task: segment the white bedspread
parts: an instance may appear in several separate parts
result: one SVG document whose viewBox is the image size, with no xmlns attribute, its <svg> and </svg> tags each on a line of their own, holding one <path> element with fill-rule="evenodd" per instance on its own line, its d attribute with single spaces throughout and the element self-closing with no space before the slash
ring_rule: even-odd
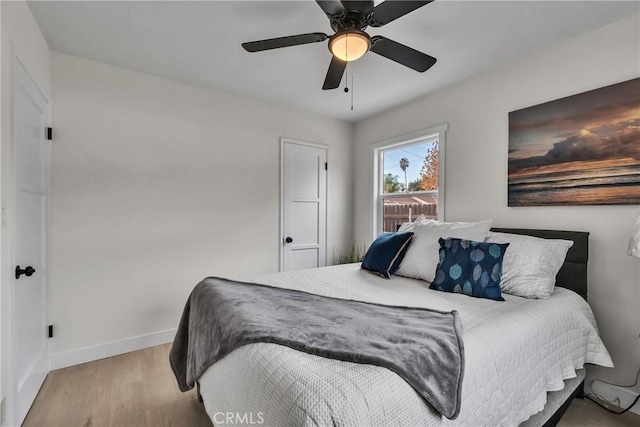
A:
<svg viewBox="0 0 640 427">
<path fill-rule="evenodd" d="M 516 426 L 544 408 L 547 391 L 561 390 L 565 379 L 573 378 L 585 363 L 613 366 L 610 357 L 600 338 L 591 309 L 583 299 L 571 291 L 558 287 L 549 300 L 531 300 L 503 294 L 506 301 L 501 302 L 430 290 L 426 282 L 394 276 L 390 281 L 360 269 L 358 264 L 346 265 L 242 278 L 237 278 L 280 287 L 302 290 L 328 296 L 393 305 L 427 307 L 442 310 L 458 310 L 462 319 L 466 364 L 460 416 L 454 422 L 440 416 L 400 377 L 385 368 L 339 361 L 311 355 L 274 344 L 253 344 L 238 349 L 207 370 L 200 379 L 206 410 L 212 419 L 222 419 L 220 414 L 234 413 L 236 426 L 244 413 L 251 420 L 273 426 L 332 425 L 349 426 L 400 425 Z"/>
</svg>

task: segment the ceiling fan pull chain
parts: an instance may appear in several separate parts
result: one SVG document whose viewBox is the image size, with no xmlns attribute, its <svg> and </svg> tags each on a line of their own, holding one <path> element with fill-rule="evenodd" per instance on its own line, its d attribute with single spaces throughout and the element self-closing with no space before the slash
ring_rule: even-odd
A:
<svg viewBox="0 0 640 427">
<path fill-rule="evenodd" d="M 349 44 L 349 39 L 348 35 L 345 39 L 345 49 L 346 59 L 345 80 L 345 87 L 344 92 L 347 93 L 349 92 L 349 88 L 348 81 L 349 72 L 351 71 L 351 75 L 353 73 L 350 66 L 348 54 L 349 53 L 348 42 Z"/>
<path fill-rule="evenodd" d="M 350 66 L 348 62 L 347 62 L 345 66 L 345 73 L 344 77 L 345 85 L 344 92 L 347 93 L 349 92 L 348 79 L 349 72 L 351 67 Z"/>
<path fill-rule="evenodd" d="M 345 59 L 348 65 L 349 59 L 349 35 L 347 34 L 345 38 Z"/>
<path fill-rule="evenodd" d="M 351 72 L 351 111 L 353 111 L 354 107 L 353 108 L 354 92 L 354 86 L 353 69 Z"/>
</svg>

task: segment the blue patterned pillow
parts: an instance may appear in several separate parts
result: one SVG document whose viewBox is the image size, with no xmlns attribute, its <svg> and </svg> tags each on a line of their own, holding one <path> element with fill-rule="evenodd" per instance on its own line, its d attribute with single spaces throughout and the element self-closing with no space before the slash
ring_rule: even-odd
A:
<svg viewBox="0 0 640 427">
<path fill-rule="evenodd" d="M 379 235 L 369 248 L 364 257 L 361 268 L 379 273 L 387 279 L 398 269 L 403 258 L 407 250 L 411 243 L 414 233 L 412 232 L 398 232 L 396 233 L 386 233 Z"/>
<path fill-rule="evenodd" d="M 484 243 L 453 238 L 444 239 L 440 238 L 439 262 L 436 269 L 435 278 L 429 288 L 448 292 L 463 293 L 471 296 L 502 301 L 500 283 L 502 272 L 503 257 L 509 244 Z"/>
</svg>

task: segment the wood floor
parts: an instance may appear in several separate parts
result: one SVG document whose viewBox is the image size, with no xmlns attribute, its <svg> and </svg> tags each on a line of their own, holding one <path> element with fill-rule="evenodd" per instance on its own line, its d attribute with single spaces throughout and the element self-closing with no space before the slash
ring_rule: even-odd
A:
<svg viewBox="0 0 640 427">
<path fill-rule="evenodd" d="M 194 390 L 184 394 L 179 390 L 169 364 L 169 344 L 151 348 L 51 372 L 46 379 L 22 427 L 36 426 L 51 427 L 94 427 L 111 426 L 115 427 L 162 426 L 213 426 L 197 398 Z"/>
<path fill-rule="evenodd" d="M 115 427 L 168 426 L 209 427 L 213 425 L 196 397 L 195 392 L 181 393 L 178 389 L 168 362 L 169 345 L 168 344 L 55 371 L 50 373 L 38 395 L 22 427 L 40 426 L 47 427 L 92 427 L 111 426 Z M 610 414 L 587 400 L 575 400 L 558 427 L 640 427 L 640 416 L 630 413 L 619 416 Z"/>
</svg>

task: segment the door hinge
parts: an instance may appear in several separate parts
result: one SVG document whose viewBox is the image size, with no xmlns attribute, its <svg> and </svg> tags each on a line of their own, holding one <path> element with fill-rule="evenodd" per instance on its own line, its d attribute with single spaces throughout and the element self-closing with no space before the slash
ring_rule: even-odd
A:
<svg viewBox="0 0 640 427">
<path fill-rule="evenodd" d="M 49 325 L 48 328 L 48 338 L 52 338 L 53 336 L 53 325 Z"/>
<path fill-rule="evenodd" d="M 48 140 L 52 140 L 53 138 L 52 131 L 52 127 L 46 127 L 46 132 L 45 132 L 47 141 Z"/>
<path fill-rule="evenodd" d="M 328 170 L 328 162 L 325 162 L 325 170 Z"/>
</svg>

